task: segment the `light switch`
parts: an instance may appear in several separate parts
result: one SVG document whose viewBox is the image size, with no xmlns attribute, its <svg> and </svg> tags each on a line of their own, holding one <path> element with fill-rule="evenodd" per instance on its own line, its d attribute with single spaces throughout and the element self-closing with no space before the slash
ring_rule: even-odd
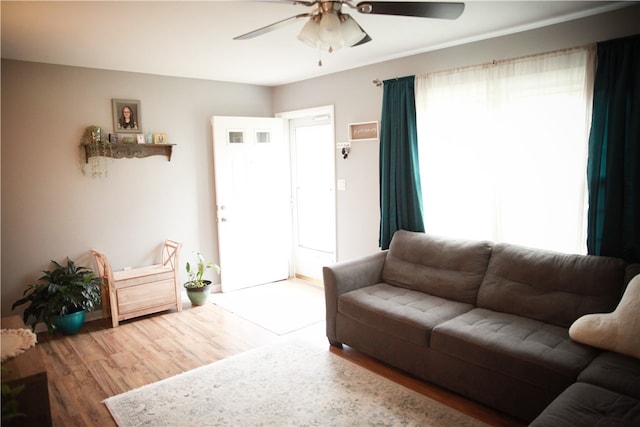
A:
<svg viewBox="0 0 640 427">
<path fill-rule="evenodd" d="M 338 191 L 345 191 L 346 189 L 346 180 L 344 179 L 338 179 L 337 182 L 337 187 Z"/>
</svg>

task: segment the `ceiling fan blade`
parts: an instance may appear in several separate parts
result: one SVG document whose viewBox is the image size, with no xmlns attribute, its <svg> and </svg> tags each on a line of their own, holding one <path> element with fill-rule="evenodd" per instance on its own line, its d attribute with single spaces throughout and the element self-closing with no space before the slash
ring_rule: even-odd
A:
<svg viewBox="0 0 640 427">
<path fill-rule="evenodd" d="M 354 47 L 362 45 L 368 42 L 372 41 L 372 39 L 364 29 L 358 24 L 356 20 L 351 17 L 351 19 L 365 35 L 366 36 L 354 44 L 349 47 Z"/>
<path fill-rule="evenodd" d="M 319 2 L 319 0 L 256 0 L 257 2 L 266 3 L 285 3 L 294 5 L 313 6 Z"/>
<path fill-rule="evenodd" d="M 354 47 L 362 45 L 373 40 L 372 39 L 367 33 L 364 34 L 366 34 L 364 38 L 358 42 L 351 46 L 352 47 Z"/>
<path fill-rule="evenodd" d="M 449 2 L 418 2 L 372 1 L 364 1 L 357 4 L 356 8 L 359 12 L 367 14 L 376 14 L 389 15 L 408 16 L 443 19 L 456 19 L 461 15 L 465 7 L 465 3 Z"/>
<path fill-rule="evenodd" d="M 305 13 L 290 17 L 266 26 L 236 37 L 234 37 L 234 40 L 241 40 L 250 39 L 267 33 L 283 27 L 292 23 L 299 19 L 303 18 L 307 18 L 312 15 L 309 13 Z"/>
</svg>

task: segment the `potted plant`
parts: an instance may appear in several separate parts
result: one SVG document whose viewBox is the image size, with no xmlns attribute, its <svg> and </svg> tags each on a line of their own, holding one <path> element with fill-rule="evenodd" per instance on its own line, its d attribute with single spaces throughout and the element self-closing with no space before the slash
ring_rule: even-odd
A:
<svg viewBox="0 0 640 427">
<path fill-rule="evenodd" d="M 65 334 L 75 334 L 84 323 L 86 311 L 93 311 L 101 302 L 101 289 L 102 279 L 95 276 L 94 272 L 88 268 L 77 265 L 67 257 L 67 265 L 63 266 L 55 261 L 51 261 L 55 268 L 45 273 L 40 279 L 42 283 L 29 285 L 23 294 L 22 298 L 13 303 L 12 309 L 24 304 L 29 303 L 23 314 L 24 321 L 28 324 L 28 319 L 32 318 L 31 326 L 34 331 L 37 324 L 44 323 L 51 334 L 55 329 Z"/>
<path fill-rule="evenodd" d="M 195 254 L 198 260 L 197 265 L 194 269 L 188 261 L 186 264 L 186 270 L 189 281 L 184 284 L 188 296 L 193 305 L 202 305 L 207 301 L 210 290 L 211 282 L 212 281 L 203 279 L 203 276 L 206 270 L 213 268 L 218 275 L 220 272 L 220 267 L 216 264 L 212 262 L 206 262 L 200 252 L 196 252 Z"/>
</svg>

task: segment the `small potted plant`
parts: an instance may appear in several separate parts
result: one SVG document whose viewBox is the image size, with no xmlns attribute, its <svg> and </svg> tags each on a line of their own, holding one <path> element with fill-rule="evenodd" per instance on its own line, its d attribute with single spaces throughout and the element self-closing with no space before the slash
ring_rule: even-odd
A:
<svg viewBox="0 0 640 427">
<path fill-rule="evenodd" d="M 55 329 L 68 335 L 78 332 L 84 322 L 86 311 L 92 311 L 101 304 L 101 289 L 102 279 L 96 276 L 92 270 L 86 267 L 78 266 L 67 257 L 67 265 L 64 266 L 55 261 L 51 261 L 55 268 L 49 271 L 44 271 L 44 275 L 39 280 L 43 282 L 29 285 L 25 291 L 22 298 L 13 303 L 12 310 L 21 305 L 29 303 L 23 314 L 23 318 L 26 324 L 32 318 L 31 326 L 34 331 L 37 324 L 44 323 L 51 334 Z"/>
<path fill-rule="evenodd" d="M 195 254 L 197 258 L 197 265 L 193 268 L 189 262 L 186 263 L 186 270 L 189 281 L 184 284 L 188 296 L 193 305 L 202 305 L 207 301 L 210 290 L 211 282 L 212 281 L 203 279 L 203 276 L 206 270 L 213 268 L 216 273 L 220 274 L 220 267 L 216 264 L 212 262 L 206 262 L 200 252 L 196 252 Z"/>
</svg>

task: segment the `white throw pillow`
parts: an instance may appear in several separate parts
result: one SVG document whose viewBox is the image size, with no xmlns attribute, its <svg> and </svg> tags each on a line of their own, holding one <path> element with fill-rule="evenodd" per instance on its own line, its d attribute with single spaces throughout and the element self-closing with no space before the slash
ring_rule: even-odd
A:
<svg viewBox="0 0 640 427">
<path fill-rule="evenodd" d="M 640 359 L 640 274 L 634 277 L 629 283 L 622 298 L 614 311 L 610 313 L 584 315 L 575 321 L 569 329 L 569 334 L 572 339 L 581 343 L 635 357 Z"/>
</svg>

